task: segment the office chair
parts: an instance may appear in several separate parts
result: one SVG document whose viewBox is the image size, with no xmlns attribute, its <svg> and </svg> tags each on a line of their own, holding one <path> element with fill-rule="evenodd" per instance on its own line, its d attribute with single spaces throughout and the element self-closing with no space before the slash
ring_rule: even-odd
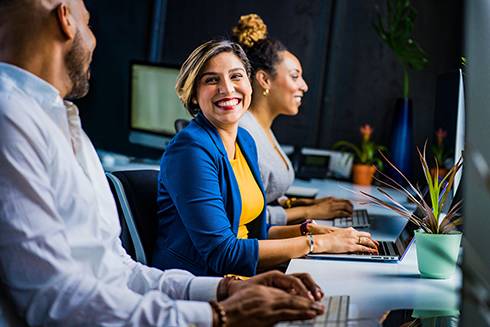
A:
<svg viewBox="0 0 490 327">
<path fill-rule="evenodd" d="M 174 125 L 176 133 L 177 133 L 187 126 L 190 122 L 188 120 L 184 119 L 177 119 L 176 121 L 175 119 Z"/>
<path fill-rule="evenodd" d="M 117 205 L 122 229 L 120 237 L 126 250 L 131 257 L 142 264 L 148 264 L 154 248 L 154 244 L 156 240 L 157 223 L 157 183 L 159 170 L 128 170 L 126 171 L 118 171 L 106 174 Z"/>
<path fill-rule="evenodd" d="M 27 327 L 27 325 L 23 318 L 18 314 L 12 300 L 11 300 L 10 296 L 2 285 L 0 285 L 0 327 Z"/>
</svg>

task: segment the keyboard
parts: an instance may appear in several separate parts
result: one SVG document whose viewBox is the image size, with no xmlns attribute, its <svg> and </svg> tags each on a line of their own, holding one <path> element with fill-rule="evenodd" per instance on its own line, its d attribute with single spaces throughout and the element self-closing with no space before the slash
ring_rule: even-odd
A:
<svg viewBox="0 0 490 327">
<path fill-rule="evenodd" d="M 378 251 L 379 255 L 390 256 L 397 256 L 398 254 L 396 250 L 395 249 L 395 244 L 394 242 L 378 241 L 379 242 Z"/>
<path fill-rule="evenodd" d="M 353 213 L 352 217 L 347 217 L 335 218 L 333 224 L 334 227 L 346 228 L 347 227 L 352 227 L 356 228 L 369 227 L 369 216 L 367 210 L 363 209 L 358 209 L 360 210 L 354 210 Z"/>
<path fill-rule="evenodd" d="M 321 327 L 342 327 L 347 326 L 348 318 L 349 300 L 349 296 L 345 295 L 340 296 L 335 296 L 325 297 L 322 301 L 325 306 L 325 313 L 313 319 L 309 320 L 298 321 L 284 322 L 277 324 L 276 323 L 276 327 L 298 327 L 302 326 Z"/>
</svg>

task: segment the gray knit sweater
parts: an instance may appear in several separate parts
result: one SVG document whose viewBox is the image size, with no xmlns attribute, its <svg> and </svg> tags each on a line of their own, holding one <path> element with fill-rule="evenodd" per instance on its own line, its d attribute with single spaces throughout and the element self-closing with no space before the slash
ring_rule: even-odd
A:
<svg viewBox="0 0 490 327">
<path fill-rule="evenodd" d="M 282 197 L 293 182 L 294 178 L 294 171 L 291 163 L 287 156 L 283 151 L 272 133 L 274 144 L 271 144 L 264 131 L 255 118 L 250 112 L 247 112 L 240 121 L 240 126 L 246 129 L 252 136 L 257 146 L 258 158 L 260 171 L 266 194 L 266 200 L 268 204 Z M 285 210 L 280 206 L 275 206 L 267 205 L 267 214 L 268 222 L 274 225 L 287 225 L 287 218 Z M 276 147 L 287 163 L 287 167 L 284 161 L 275 149 Z"/>
</svg>

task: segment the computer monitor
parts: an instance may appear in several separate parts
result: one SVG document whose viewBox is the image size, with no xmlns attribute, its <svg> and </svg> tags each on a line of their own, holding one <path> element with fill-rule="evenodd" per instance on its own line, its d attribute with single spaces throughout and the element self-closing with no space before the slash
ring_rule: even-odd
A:
<svg viewBox="0 0 490 327">
<path fill-rule="evenodd" d="M 164 149 L 175 133 L 174 126 L 175 119 L 192 119 L 176 95 L 175 86 L 179 70 L 178 66 L 133 61 L 130 65 L 130 94 L 129 141 L 133 143 L 159 149 Z"/>
<path fill-rule="evenodd" d="M 436 94 L 436 103 L 434 125 L 435 130 L 441 128 L 448 132 L 445 144 L 448 149 L 451 149 L 453 165 L 459 160 L 463 152 L 465 140 L 465 101 L 463 77 L 461 69 L 451 72 L 442 74 L 438 76 Z M 458 189 L 461 181 L 462 168 L 455 177 L 453 192 L 453 196 Z"/>
<path fill-rule="evenodd" d="M 455 147 L 454 160 L 455 164 L 460 158 L 463 155 L 465 143 L 465 126 L 466 122 L 465 113 L 465 98 L 463 78 L 463 74 L 461 69 L 459 69 L 459 74 L 458 105 L 457 117 Z M 459 189 L 462 178 L 463 166 L 455 177 L 453 192 L 454 197 Z"/>
</svg>

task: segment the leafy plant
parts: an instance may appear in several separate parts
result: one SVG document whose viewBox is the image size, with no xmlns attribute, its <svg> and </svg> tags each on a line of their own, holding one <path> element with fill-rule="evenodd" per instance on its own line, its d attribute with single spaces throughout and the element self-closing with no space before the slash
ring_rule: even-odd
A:
<svg viewBox="0 0 490 327">
<path fill-rule="evenodd" d="M 445 205 L 449 195 L 453 187 L 455 176 L 462 166 L 463 162 L 462 155 L 458 161 L 449 171 L 444 178 L 440 180 L 431 176 L 425 155 L 426 151 L 426 146 L 425 144 L 422 152 L 417 148 L 418 155 L 420 160 L 426 181 L 429 188 L 430 204 L 426 202 L 419 188 L 415 187 L 403 174 L 398 168 L 387 159 L 385 155 L 381 153 L 382 158 L 408 183 L 406 188 L 387 175 L 382 173 L 381 174 L 386 180 L 377 179 L 381 185 L 389 187 L 400 191 L 406 195 L 410 201 L 416 204 L 419 210 L 414 212 L 397 201 L 383 189 L 377 188 L 386 198 L 377 197 L 362 191 L 360 192 L 372 203 L 379 206 L 387 208 L 408 219 L 427 233 L 438 234 L 446 234 L 452 232 L 456 227 L 462 223 L 462 218 L 458 213 L 462 205 L 462 200 L 452 205 L 448 213 L 443 217 L 441 210 Z M 435 170 L 439 170 L 438 165 Z"/>
<path fill-rule="evenodd" d="M 429 63 L 426 54 L 413 38 L 413 28 L 415 19 L 417 14 L 415 10 L 411 5 L 410 0 L 386 0 L 387 8 L 387 12 L 386 19 L 384 19 L 378 9 L 376 18 L 373 24 L 374 29 L 383 42 L 392 49 L 395 55 L 403 67 L 404 76 L 403 81 L 403 97 L 408 98 L 409 92 L 409 80 L 408 69 L 421 70 Z"/>
<path fill-rule="evenodd" d="M 447 136 L 447 132 L 444 129 L 440 128 L 435 132 L 436 139 L 436 143 L 431 146 L 431 150 L 435 160 L 435 165 L 439 166 L 439 167 L 443 166 L 445 160 L 449 157 L 451 153 L 445 149 L 445 146 L 444 141 Z"/>
<path fill-rule="evenodd" d="M 383 163 L 377 155 L 378 151 L 385 151 L 386 149 L 384 146 L 378 145 L 371 141 L 371 136 L 373 132 L 373 128 L 368 124 L 365 124 L 360 127 L 360 131 L 362 138 L 361 142 L 360 147 L 346 141 L 340 141 L 335 143 L 333 147 L 336 149 L 345 149 L 352 150 L 356 158 L 356 162 L 363 164 L 370 165 L 376 165 L 379 171 L 383 169 Z"/>
</svg>

